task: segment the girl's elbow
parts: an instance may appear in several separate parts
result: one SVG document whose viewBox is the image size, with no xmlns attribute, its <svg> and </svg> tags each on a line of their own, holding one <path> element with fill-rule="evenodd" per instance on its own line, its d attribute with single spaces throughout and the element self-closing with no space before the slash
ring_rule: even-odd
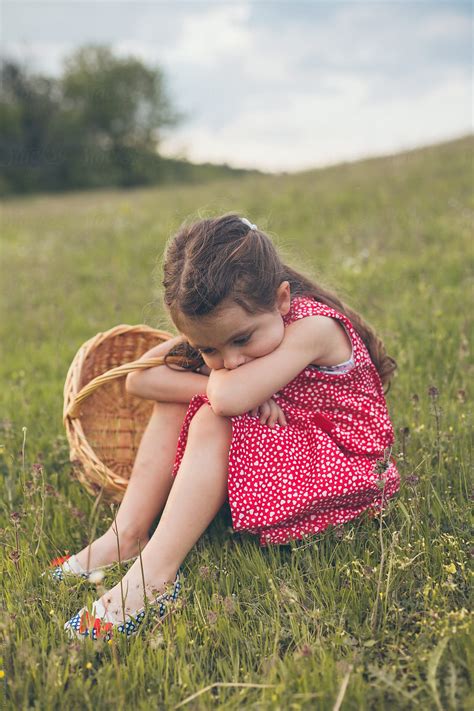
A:
<svg viewBox="0 0 474 711">
<path fill-rule="evenodd" d="M 223 401 L 224 400 L 218 399 L 217 401 L 213 398 L 209 398 L 210 405 L 214 413 L 220 416 L 227 417 L 243 414 L 242 412 L 238 411 L 240 409 L 235 407 L 235 404 Z"/>
<path fill-rule="evenodd" d="M 216 398 L 215 395 L 206 392 L 212 410 L 216 415 L 223 416 L 227 416 L 227 409 L 224 403 L 221 398 Z"/>
<path fill-rule="evenodd" d="M 216 402 L 214 398 L 211 398 L 208 393 L 207 395 L 210 406 L 215 415 L 223 415 L 221 407 L 221 405 Z"/>
<path fill-rule="evenodd" d="M 240 408 L 239 404 L 236 400 L 235 394 L 234 397 L 231 392 L 226 392 L 225 388 L 213 388 L 211 382 L 209 382 L 207 387 L 206 392 L 211 408 L 215 414 L 228 417 L 243 414 L 244 411 Z"/>
</svg>

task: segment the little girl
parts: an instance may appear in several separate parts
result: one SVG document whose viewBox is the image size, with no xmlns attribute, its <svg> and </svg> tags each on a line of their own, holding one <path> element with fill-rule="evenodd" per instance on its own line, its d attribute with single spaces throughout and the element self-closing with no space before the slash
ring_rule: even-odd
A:
<svg viewBox="0 0 474 711">
<path fill-rule="evenodd" d="M 112 528 L 75 556 L 57 560 L 52 575 L 55 580 L 70 576 L 89 577 L 92 572 L 117 561 L 117 534 L 122 559 L 136 559 L 120 582 L 94 603 L 91 617 L 85 607 L 64 625 L 71 636 L 109 639 L 118 632 L 130 636 L 137 631 L 147 611 L 162 617 L 181 589 L 181 563 L 227 500 L 234 530 L 257 535 L 261 546 L 287 543 L 354 519 L 367 509 L 379 509 L 399 488 L 399 475 L 390 453 L 394 438 L 383 391 L 397 365 L 386 353 L 382 342 L 362 318 L 331 293 L 283 263 L 269 237 L 248 220 L 233 213 L 183 226 L 167 245 L 164 264 L 164 302 L 180 335 L 149 351 L 143 357 L 180 353 L 187 356 L 189 368 L 164 365 L 128 375 L 127 391 L 156 403 L 140 445 L 130 481 Z M 148 538 L 149 529 L 160 510 L 162 515 L 152 538 Z"/>
</svg>

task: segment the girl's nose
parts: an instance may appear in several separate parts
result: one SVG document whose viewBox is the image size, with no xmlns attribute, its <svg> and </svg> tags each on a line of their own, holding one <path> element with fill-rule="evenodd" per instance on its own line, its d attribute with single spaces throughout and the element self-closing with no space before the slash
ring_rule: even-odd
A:
<svg viewBox="0 0 474 711">
<path fill-rule="evenodd" d="M 232 357 L 229 357 L 225 359 L 224 360 L 224 367 L 229 370 L 235 369 L 236 368 L 243 364 L 245 361 L 244 357 L 240 356 L 236 356 Z"/>
</svg>

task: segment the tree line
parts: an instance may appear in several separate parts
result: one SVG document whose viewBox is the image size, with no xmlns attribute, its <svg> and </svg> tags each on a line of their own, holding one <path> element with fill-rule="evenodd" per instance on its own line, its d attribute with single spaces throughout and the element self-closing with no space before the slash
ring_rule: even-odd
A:
<svg viewBox="0 0 474 711">
<path fill-rule="evenodd" d="M 37 74 L 14 61 L 5 59 L 1 62 L 0 133 L 0 194 L 52 191 L 110 186 L 127 187 L 177 181 L 194 181 L 220 177 L 224 174 L 238 175 L 247 171 L 209 164 L 196 165 L 184 160 L 165 158 L 158 153 L 163 129 L 177 126 L 185 117 L 174 108 L 166 90 L 164 73 L 160 68 L 150 68 L 134 57 L 118 57 L 106 46 L 88 45 L 77 50 L 64 61 L 61 77 L 55 78 Z"/>
</svg>

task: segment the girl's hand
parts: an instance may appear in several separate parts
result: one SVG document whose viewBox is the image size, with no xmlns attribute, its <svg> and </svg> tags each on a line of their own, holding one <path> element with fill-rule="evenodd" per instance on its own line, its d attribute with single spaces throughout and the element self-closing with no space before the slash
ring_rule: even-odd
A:
<svg viewBox="0 0 474 711">
<path fill-rule="evenodd" d="M 270 427 L 274 427 L 277 420 L 282 427 L 287 425 L 285 414 L 278 404 L 271 398 L 259 406 L 250 411 L 249 414 L 257 416 L 260 410 L 260 424 L 266 424 Z"/>
</svg>

